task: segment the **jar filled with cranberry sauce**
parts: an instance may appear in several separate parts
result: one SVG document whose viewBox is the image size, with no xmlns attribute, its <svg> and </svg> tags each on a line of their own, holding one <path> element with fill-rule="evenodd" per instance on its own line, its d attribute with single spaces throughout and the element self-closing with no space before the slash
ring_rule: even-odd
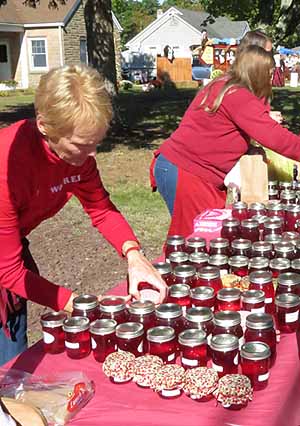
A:
<svg viewBox="0 0 300 426">
<path fill-rule="evenodd" d="M 288 205 L 286 208 L 286 230 L 289 231 L 295 231 L 296 229 L 296 223 L 300 218 L 300 205 L 295 204 L 293 205 Z"/>
<path fill-rule="evenodd" d="M 126 351 L 132 353 L 137 357 L 144 354 L 144 329 L 142 323 L 132 322 L 128 322 L 121 324 L 117 325 L 116 330 L 117 345 L 119 350 Z"/>
<path fill-rule="evenodd" d="M 170 263 L 166 262 L 159 262 L 154 264 L 153 263 L 154 268 L 158 271 L 162 278 L 168 286 L 172 285 L 173 283 L 172 269 Z"/>
<path fill-rule="evenodd" d="M 176 303 L 182 307 L 183 314 L 185 314 L 186 310 L 190 307 L 191 307 L 190 286 L 186 284 L 173 284 L 169 289 L 167 300 L 168 303 Z"/>
<path fill-rule="evenodd" d="M 177 341 L 175 331 L 172 327 L 166 326 L 157 326 L 148 330 L 147 333 L 148 351 L 150 355 L 154 355 L 158 356 L 166 363 L 174 363 L 176 358 L 177 345 Z"/>
<path fill-rule="evenodd" d="M 209 265 L 212 266 L 219 268 L 221 277 L 227 274 L 228 274 L 229 270 L 228 261 L 228 257 L 223 255 L 213 255 L 209 256 Z"/>
<path fill-rule="evenodd" d="M 213 322 L 214 326 L 212 331 L 212 335 L 223 334 L 231 334 L 235 336 L 239 339 L 239 344 L 240 348 L 243 343 L 244 343 L 243 332 L 241 325 L 241 316 L 239 312 L 231 311 L 219 311 L 214 314 Z"/>
<path fill-rule="evenodd" d="M 285 212 L 284 205 L 280 203 L 269 203 L 267 206 L 267 216 L 271 218 L 272 217 L 278 217 L 282 218 L 283 221 L 285 221 Z"/>
<path fill-rule="evenodd" d="M 196 269 L 194 266 L 190 265 L 180 265 L 182 266 L 177 266 L 173 271 L 173 283 L 176 284 L 185 284 L 192 288 L 196 287 L 197 285 Z"/>
<path fill-rule="evenodd" d="M 158 306 L 155 311 L 156 317 L 156 326 L 167 326 L 172 327 L 175 331 L 177 336 L 183 329 L 184 325 L 183 311 L 181 306 L 177 304 L 173 303 L 163 303 Z"/>
<path fill-rule="evenodd" d="M 189 255 L 185 252 L 172 252 L 174 253 L 170 253 L 169 258 L 168 258 L 171 265 L 172 269 L 175 269 L 177 266 L 186 265 L 189 263 Z"/>
<path fill-rule="evenodd" d="M 273 278 L 276 279 L 281 273 L 285 273 L 290 271 L 291 263 L 289 259 L 283 258 L 276 258 L 271 260 L 270 261 L 269 266 L 270 270 L 272 273 Z"/>
<path fill-rule="evenodd" d="M 65 319 L 63 323 L 63 328 L 65 335 L 65 344 L 66 352 L 69 357 L 73 359 L 80 359 L 88 356 L 91 351 L 91 344 L 89 328 L 90 326 L 90 322 L 88 318 L 78 316 Z"/>
<path fill-rule="evenodd" d="M 265 311 L 265 293 L 261 290 L 248 290 L 246 291 L 241 293 L 242 310 L 251 312 L 252 313 L 264 313 Z"/>
<path fill-rule="evenodd" d="M 199 237 L 191 237 L 186 239 L 186 251 L 190 254 L 197 252 L 202 252 L 206 253 L 207 251 L 206 246 L 206 242 L 205 238 Z"/>
<path fill-rule="evenodd" d="M 212 359 L 212 367 L 218 374 L 220 378 L 227 374 L 238 374 L 238 365 L 239 361 L 238 357 L 239 347 L 239 341 L 237 337 L 231 334 L 220 334 L 212 337 L 210 344 L 210 347 Z"/>
<path fill-rule="evenodd" d="M 284 230 L 284 224 L 281 218 L 279 217 L 271 217 L 264 223 L 263 232 L 263 239 L 264 239 L 266 235 L 275 234 L 281 235 Z"/>
<path fill-rule="evenodd" d="M 208 266 L 200 269 L 198 273 L 197 286 L 205 286 L 212 287 L 216 293 L 221 287 L 222 289 L 222 283 L 220 275 L 220 270 L 216 267 L 212 266 Z"/>
<path fill-rule="evenodd" d="M 275 299 L 275 313 L 276 323 L 279 330 L 283 333 L 292 333 L 297 331 L 299 327 L 299 320 L 300 298 L 297 294 L 288 293 L 277 295 Z"/>
<path fill-rule="evenodd" d="M 137 322 L 142 324 L 145 332 L 150 328 L 154 327 L 156 323 L 155 308 L 155 304 L 150 301 L 132 301 L 128 307 L 129 315 L 128 322 Z"/>
<path fill-rule="evenodd" d="M 275 258 L 286 258 L 290 260 L 291 261 L 295 259 L 296 257 L 296 253 L 295 246 L 290 242 L 285 241 L 281 241 L 274 246 L 275 254 Z"/>
<path fill-rule="evenodd" d="M 89 295 L 85 294 L 85 295 L 78 296 L 73 299 L 73 307 L 72 316 L 82 316 L 86 317 L 92 322 L 99 318 L 99 302 L 97 297 L 93 295 Z"/>
<path fill-rule="evenodd" d="M 186 313 L 185 322 L 185 328 L 188 329 L 192 328 L 193 329 L 200 329 L 205 332 L 207 336 L 211 335 L 213 327 L 213 314 L 210 308 L 204 307 L 194 307 L 188 309 Z"/>
<path fill-rule="evenodd" d="M 175 235 L 171 236 L 168 236 L 166 243 L 165 251 L 165 255 L 166 259 L 168 259 L 170 254 L 174 252 L 184 252 L 185 250 L 185 240 L 183 236 L 179 235 Z"/>
<path fill-rule="evenodd" d="M 291 190 L 292 188 L 292 182 L 288 181 L 279 181 L 279 190 L 282 191 L 287 190 Z"/>
<path fill-rule="evenodd" d="M 63 328 L 63 322 L 67 317 L 67 313 L 61 312 L 47 312 L 41 316 L 41 321 L 43 336 L 43 347 L 45 352 L 51 354 L 57 354 L 63 352 L 65 349 L 65 338 Z"/>
<path fill-rule="evenodd" d="M 181 363 L 184 368 L 193 368 L 202 366 L 206 367 L 208 359 L 207 350 L 207 341 L 205 332 L 201 330 L 197 329 L 189 329 L 181 332 L 178 337 L 179 346 L 180 346 L 181 359 Z"/>
<path fill-rule="evenodd" d="M 257 241 L 252 244 L 252 252 L 251 257 L 262 257 L 270 259 L 273 257 L 272 254 L 272 244 L 268 242 L 264 241 Z"/>
<path fill-rule="evenodd" d="M 279 189 L 278 181 L 276 180 L 272 180 L 268 181 L 268 189 Z"/>
<path fill-rule="evenodd" d="M 244 256 L 233 256 L 229 258 L 228 262 L 230 269 L 230 273 L 238 276 L 241 277 L 248 275 L 248 261 L 249 261 L 248 257 Z"/>
<path fill-rule="evenodd" d="M 250 203 L 248 207 L 248 217 L 251 218 L 256 215 L 266 215 L 267 211 L 265 204 L 258 202 L 253 202 L 255 203 Z"/>
<path fill-rule="evenodd" d="M 232 254 L 234 256 L 243 256 L 250 257 L 251 253 L 251 246 L 252 244 L 250 240 L 240 238 L 240 239 L 233 240 L 231 244 Z"/>
<path fill-rule="evenodd" d="M 229 242 L 230 242 L 240 237 L 240 221 L 237 219 L 233 218 L 231 219 L 225 219 L 222 221 L 221 236 L 221 237 L 229 240 Z"/>
<path fill-rule="evenodd" d="M 210 242 L 209 249 L 209 255 L 215 255 L 219 254 L 221 255 L 230 256 L 231 255 L 229 239 L 219 237 L 214 239 L 213 238 Z"/>
<path fill-rule="evenodd" d="M 266 343 L 260 342 L 247 342 L 242 346 L 240 356 L 241 354 L 241 362 L 242 374 L 246 375 L 251 381 L 252 386 L 255 391 L 264 389 L 267 386 L 269 377 L 269 368 L 271 352 L 269 347 Z"/>
<path fill-rule="evenodd" d="M 122 323 L 127 322 L 128 318 L 128 312 L 126 306 L 125 301 L 123 297 L 113 296 L 107 296 L 102 299 L 100 303 L 100 319 L 115 319 L 118 324 Z"/>
<path fill-rule="evenodd" d="M 295 204 L 296 202 L 296 192 L 292 190 L 284 190 L 280 192 L 280 199 L 282 204 L 286 205 Z"/>
<path fill-rule="evenodd" d="M 193 253 L 189 255 L 189 263 L 196 268 L 196 272 L 197 272 L 203 267 L 208 265 L 208 263 L 209 255 L 206 253 L 196 252 L 198 253 Z"/>
<path fill-rule="evenodd" d="M 116 351 L 117 345 L 116 336 L 115 331 L 117 324 L 115 320 L 107 319 L 98 319 L 91 323 L 90 326 L 91 343 L 94 357 L 96 361 L 103 363 L 106 357 L 111 353 Z"/>
<path fill-rule="evenodd" d="M 233 203 L 232 208 L 232 217 L 239 220 L 240 222 L 243 220 L 248 218 L 248 207 L 247 203 L 243 202 L 240 201 L 240 202 Z"/>
<path fill-rule="evenodd" d="M 259 225 L 258 221 L 251 219 L 246 219 L 241 222 L 241 229 L 240 236 L 241 238 L 250 240 L 252 243 L 259 240 L 260 234 Z"/>
<path fill-rule="evenodd" d="M 274 311 L 274 303 L 275 295 L 272 278 L 272 273 L 268 271 L 256 271 L 258 272 L 253 272 L 249 275 L 249 279 L 250 283 L 249 288 L 251 290 L 260 290 L 264 291 L 265 295 L 265 308 L 266 312 L 272 314 Z"/>
<path fill-rule="evenodd" d="M 235 288 L 222 288 L 224 289 L 219 290 L 217 294 L 216 301 L 216 307 L 217 311 L 240 311 L 241 307 L 241 293 L 239 289 Z"/>
<path fill-rule="evenodd" d="M 272 201 L 273 200 L 279 200 L 280 197 L 279 192 L 277 189 L 269 189 L 268 192 L 268 199 Z"/>
<path fill-rule="evenodd" d="M 248 273 L 250 274 L 251 272 L 260 271 L 268 271 L 269 269 L 269 260 L 268 258 L 260 257 L 253 257 L 249 259 L 248 268 Z"/>
<path fill-rule="evenodd" d="M 282 294 L 285 293 L 292 293 L 297 295 L 300 296 L 300 274 L 293 272 L 284 272 L 286 273 L 281 273 L 278 277 L 278 285 L 276 291 L 276 295 Z"/>
<path fill-rule="evenodd" d="M 211 309 L 212 310 L 214 310 L 215 302 L 215 292 L 213 288 L 211 287 L 204 286 L 200 286 L 190 290 L 191 296 L 191 303 L 193 307 L 207 307 Z"/>
</svg>

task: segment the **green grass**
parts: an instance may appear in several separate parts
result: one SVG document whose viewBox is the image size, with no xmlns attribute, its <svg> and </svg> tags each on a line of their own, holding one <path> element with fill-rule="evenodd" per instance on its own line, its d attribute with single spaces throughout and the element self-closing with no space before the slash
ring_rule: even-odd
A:
<svg viewBox="0 0 300 426">
<path fill-rule="evenodd" d="M 15 92 L 15 93 L 9 96 L 0 96 L 0 110 L 4 111 L 5 110 L 12 107 L 32 104 L 34 100 L 34 94 L 30 93 L 21 93 Z"/>
</svg>

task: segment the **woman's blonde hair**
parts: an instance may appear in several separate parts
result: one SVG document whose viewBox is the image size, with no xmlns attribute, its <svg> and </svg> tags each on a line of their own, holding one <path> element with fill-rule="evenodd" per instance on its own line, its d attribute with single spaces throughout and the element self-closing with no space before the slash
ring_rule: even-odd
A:
<svg viewBox="0 0 300 426">
<path fill-rule="evenodd" d="M 91 132 L 96 131 L 104 127 L 108 128 L 112 117 L 112 107 L 110 97 L 105 87 L 104 80 L 96 70 L 86 66 L 80 65 L 71 65 L 53 69 L 43 76 L 41 78 L 35 94 L 35 106 L 36 114 L 40 115 L 42 119 L 46 135 L 50 140 L 55 141 L 72 133 L 75 127 L 79 126 Z"/>
<path fill-rule="evenodd" d="M 272 89 L 271 78 L 273 69 L 275 65 L 273 57 L 271 53 L 266 51 L 260 46 L 251 45 L 247 47 L 237 56 L 235 61 L 226 75 L 214 80 L 208 87 L 207 93 L 199 106 L 203 108 L 208 112 L 216 112 L 220 106 L 226 93 L 235 89 L 236 88 L 246 88 L 255 95 L 259 99 L 263 98 L 267 99 L 271 97 L 272 93 Z M 215 99 L 211 108 L 207 104 L 207 99 L 209 98 L 212 87 L 221 79 L 226 81 Z"/>
</svg>

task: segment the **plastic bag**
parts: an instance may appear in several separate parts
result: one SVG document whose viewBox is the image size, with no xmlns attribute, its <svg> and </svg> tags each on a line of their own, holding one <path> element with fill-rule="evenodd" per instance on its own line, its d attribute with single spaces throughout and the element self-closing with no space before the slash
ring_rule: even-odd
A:
<svg viewBox="0 0 300 426">
<path fill-rule="evenodd" d="M 19 370 L 11 369 L 8 371 L 0 368 L 0 396 L 10 397 L 32 405 L 40 409 L 47 420 L 48 424 L 52 426 L 64 425 L 78 413 L 82 407 L 84 407 L 94 395 L 95 391 L 95 387 L 94 382 L 89 380 L 83 373 L 78 371 L 37 376 Z"/>
</svg>

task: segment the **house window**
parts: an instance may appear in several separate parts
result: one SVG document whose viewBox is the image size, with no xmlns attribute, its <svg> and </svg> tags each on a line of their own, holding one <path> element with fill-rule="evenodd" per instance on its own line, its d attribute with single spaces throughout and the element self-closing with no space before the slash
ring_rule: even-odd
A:
<svg viewBox="0 0 300 426">
<path fill-rule="evenodd" d="M 31 47 L 31 68 L 34 69 L 46 69 L 48 68 L 47 61 L 47 46 L 46 39 L 38 38 L 40 39 L 30 39 Z"/>
<path fill-rule="evenodd" d="M 88 64 L 88 60 L 87 45 L 87 40 L 84 38 L 80 38 L 80 62 L 86 64 Z"/>
</svg>

